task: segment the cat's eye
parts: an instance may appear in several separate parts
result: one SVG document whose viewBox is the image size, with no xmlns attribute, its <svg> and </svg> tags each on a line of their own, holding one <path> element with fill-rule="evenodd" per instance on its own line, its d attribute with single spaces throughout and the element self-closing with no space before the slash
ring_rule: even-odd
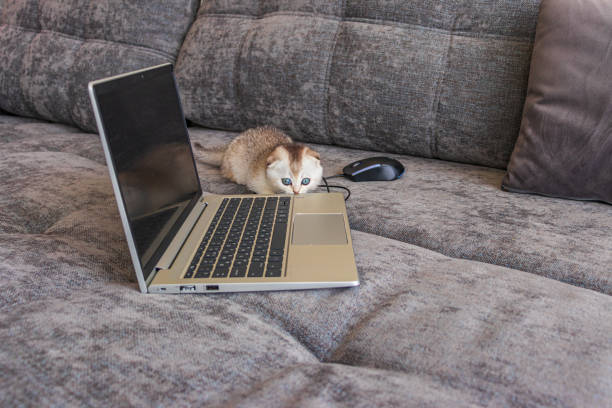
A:
<svg viewBox="0 0 612 408">
<path fill-rule="evenodd" d="M 281 180 L 283 185 L 291 185 L 292 183 L 291 179 L 289 178 L 282 178 Z"/>
<path fill-rule="evenodd" d="M 303 178 L 301 182 L 302 185 L 308 185 L 310 182 L 310 178 Z"/>
</svg>

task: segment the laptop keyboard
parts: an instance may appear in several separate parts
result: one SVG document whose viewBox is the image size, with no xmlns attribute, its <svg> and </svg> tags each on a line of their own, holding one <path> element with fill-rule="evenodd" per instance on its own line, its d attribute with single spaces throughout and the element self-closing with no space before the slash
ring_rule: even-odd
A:
<svg viewBox="0 0 612 408">
<path fill-rule="evenodd" d="M 194 257 L 183 278 L 217 278 L 266 277 L 278 277 L 282 275 L 286 235 L 291 197 L 259 197 L 255 198 L 224 198 L 199 246 Z"/>
</svg>

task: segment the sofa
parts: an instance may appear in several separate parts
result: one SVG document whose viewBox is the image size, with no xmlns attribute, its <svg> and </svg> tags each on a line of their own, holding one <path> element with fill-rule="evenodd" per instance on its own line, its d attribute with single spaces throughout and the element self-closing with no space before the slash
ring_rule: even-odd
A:
<svg viewBox="0 0 612 408">
<path fill-rule="evenodd" d="M 466 1 L 334 1 L 174 0 L 168 1 L 0 0 L 0 406 L 427 406 L 612 407 L 612 206 L 602 202 L 580 201 L 506 192 L 500 188 L 521 124 L 540 0 Z M 242 130 L 259 125 L 273 125 L 319 152 L 326 175 L 334 175 L 353 160 L 380 155 L 396 158 L 407 168 L 403 178 L 390 182 L 353 183 L 343 179 L 334 180 L 352 191 L 347 207 L 361 286 L 341 289 L 201 295 L 152 295 L 139 292 L 86 90 L 88 81 L 166 62 L 173 62 L 192 141 L 210 147 L 228 142 Z M 250 193 L 222 177 L 219 169 L 205 163 L 195 149 L 202 189 L 208 193 Z"/>
</svg>

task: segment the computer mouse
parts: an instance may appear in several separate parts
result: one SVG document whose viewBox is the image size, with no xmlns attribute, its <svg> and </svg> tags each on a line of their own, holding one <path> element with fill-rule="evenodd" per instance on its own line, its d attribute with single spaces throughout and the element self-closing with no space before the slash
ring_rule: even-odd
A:
<svg viewBox="0 0 612 408">
<path fill-rule="evenodd" d="M 356 161 L 344 167 L 343 172 L 344 176 L 355 182 L 368 181 L 388 181 L 398 179 L 404 174 L 405 170 L 404 166 L 398 161 L 394 159 L 386 157 L 372 157 Z"/>
</svg>

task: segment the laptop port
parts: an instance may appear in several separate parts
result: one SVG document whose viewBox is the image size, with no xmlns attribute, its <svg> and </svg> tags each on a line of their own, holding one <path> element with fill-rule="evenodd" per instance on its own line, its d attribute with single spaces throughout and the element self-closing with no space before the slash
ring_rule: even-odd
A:
<svg viewBox="0 0 612 408">
<path fill-rule="evenodd" d="M 180 292 L 183 293 L 196 292 L 196 286 L 194 285 L 181 285 L 180 288 Z"/>
<path fill-rule="evenodd" d="M 206 290 L 209 291 L 218 291 L 219 289 L 219 285 L 206 285 Z"/>
</svg>

